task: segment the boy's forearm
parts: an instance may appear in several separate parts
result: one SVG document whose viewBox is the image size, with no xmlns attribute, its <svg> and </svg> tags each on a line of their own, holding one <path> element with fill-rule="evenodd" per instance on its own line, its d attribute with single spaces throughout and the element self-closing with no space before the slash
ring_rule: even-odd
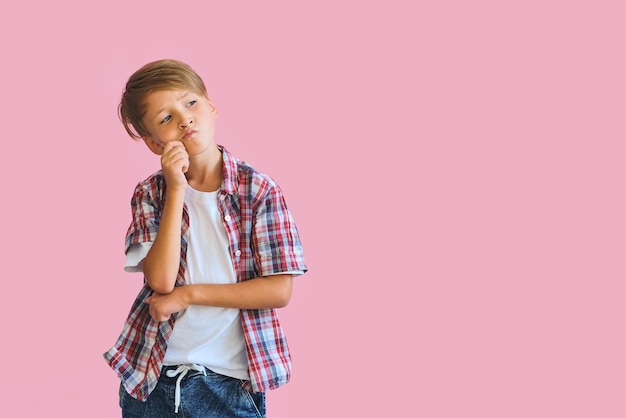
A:
<svg viewBox="0 0 626 418">
<path fill-rule="evenodd" d="M 188 305 L 198 305 L 245 309 L 268 309 L 285 307 L 289 302 L 292 291 L 292 275 L 288 274 L 254 278 L 243 282 L 228 284 L 197 284 L 178 287 L 175 291 L 180 291 L 182 300 Z"/>
<path fill-rule="evenodd" d="M 157 235 L 153 244 L 142 263 L 143 273 L 151 288 L 156 292 L 163 294 L 170 293 L 174 287 L 180 264 L 181 230 L 184 190 L 180 191 L 168 191 L 165 205 L 164 205 Z"/>
</svg>

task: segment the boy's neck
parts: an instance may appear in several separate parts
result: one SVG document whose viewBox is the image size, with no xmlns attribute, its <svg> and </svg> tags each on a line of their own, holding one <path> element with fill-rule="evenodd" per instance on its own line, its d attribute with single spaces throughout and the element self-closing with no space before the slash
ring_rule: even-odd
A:
<svg viewBox="0 0 626 418">
<path fill-rule="evenodd" d="M 190 161 L 190 166 L 188 171 L 186 174 L 187 180 L 190 186 L 199 191 L 209 192 L 218 190 L 221 186 L 223 174 L 223 163 L 221 151 L 216 147 L 208 153 L 208 157 L 204 156 L 201 160 Z"/>
</svg>

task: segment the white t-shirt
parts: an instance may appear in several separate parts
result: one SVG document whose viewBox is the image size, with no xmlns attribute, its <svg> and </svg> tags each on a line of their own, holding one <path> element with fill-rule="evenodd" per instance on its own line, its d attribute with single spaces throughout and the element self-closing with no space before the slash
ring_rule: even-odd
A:
<svg viewBox="0 0 626 418">
<path fill-rule="evenodd" d="M 194 305 L 190 305 L 186 310 L 179 313 L 165 354 L 164 365 L 200 364 L 217 373 L 245 380 L 249 379 L 247 358 L 239 309 Z M 236 278 L 229 250 L 229 243 L 227 233 L 223 225 L 217 203 L 218 192 L 201 192 L 187 186 L 185 200 L 189 215 L 190 226 L 185 279 L 185 284 L 214 283 L 236 283 Z M 146 255 L 152 243 L 133 245 L 127 253 L 125 271 L 141 271 L 140 263 Z"/>
</svg>

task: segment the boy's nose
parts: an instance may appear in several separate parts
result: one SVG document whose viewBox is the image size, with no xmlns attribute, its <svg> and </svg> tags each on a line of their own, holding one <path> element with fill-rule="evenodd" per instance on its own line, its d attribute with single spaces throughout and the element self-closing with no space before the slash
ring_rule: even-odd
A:
<svg viewBox="0 0 626 418">
<path fill-rule="evenodd" d="M 182 129 L 186 128 L 192 125 L 193 123 L 193 119 L 189 117 L 188 117 L 181 119 L 180 128 Z"/>
</svg>

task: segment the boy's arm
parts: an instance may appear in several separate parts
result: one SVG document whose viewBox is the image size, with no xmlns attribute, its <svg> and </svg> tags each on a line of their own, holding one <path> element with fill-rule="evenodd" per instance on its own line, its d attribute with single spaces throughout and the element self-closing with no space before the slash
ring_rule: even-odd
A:
<svg viewBox="0 0 626 418">
<path fill-rule="evenodd" d="M 150 287 L 156 292 L 162 294 L 169 294 L 174 288 L 180 265 L 181 237 L 181 229 L 185 192 L 187 185 L 187 181 L 184 175 L 189 164 L 188 155 L 183 145 L 178 141 L 170 141 L 164 146 L 161 158 L 161 163 L 167 187 L 165 201 L 157 234 L 153 244 L 142 263 L 143 273 Z"/>
<path fill-rule="evenodd" d="M 292 274 L 281 274 L 271 276 L 259 277 L 241 282 L 228 284 L 195 284 L 176 287 L 167 295 L 155 294 L 145 301 L 150 304 L 150 314 L 156 321 L 165 321 L 174 313 L 185 309 L 190 305 L 200 305 L 244 309 L 268 309 L 285 307 L 290 301 L 292 290 Z"/>
<path fill-rule="evenodd" d="M 157 293 L 166 294 L 171 292 L 174 288 L 180 264 L 181 232 L 181 227 L 183 208 L 184 190 L 168 190 L 166 201 L 164 205 L 157 235 L 148 253 L 142 262 L 142 267 L 144 275 L 150 287 Z M 182 193 L 182 197 L 176 195 Z"/>
<path fill-rule="evenodd" d="M 255 278 L 237 283 L 225 284 L 201 284 L 181 287 L 180 296 L 182 301 L 187 305 L 191 304 L 242 309 L 267 309 L 284 307 L 289 303 L 292 292 L 292 274 L 282 274 Z"/>
</svg>

